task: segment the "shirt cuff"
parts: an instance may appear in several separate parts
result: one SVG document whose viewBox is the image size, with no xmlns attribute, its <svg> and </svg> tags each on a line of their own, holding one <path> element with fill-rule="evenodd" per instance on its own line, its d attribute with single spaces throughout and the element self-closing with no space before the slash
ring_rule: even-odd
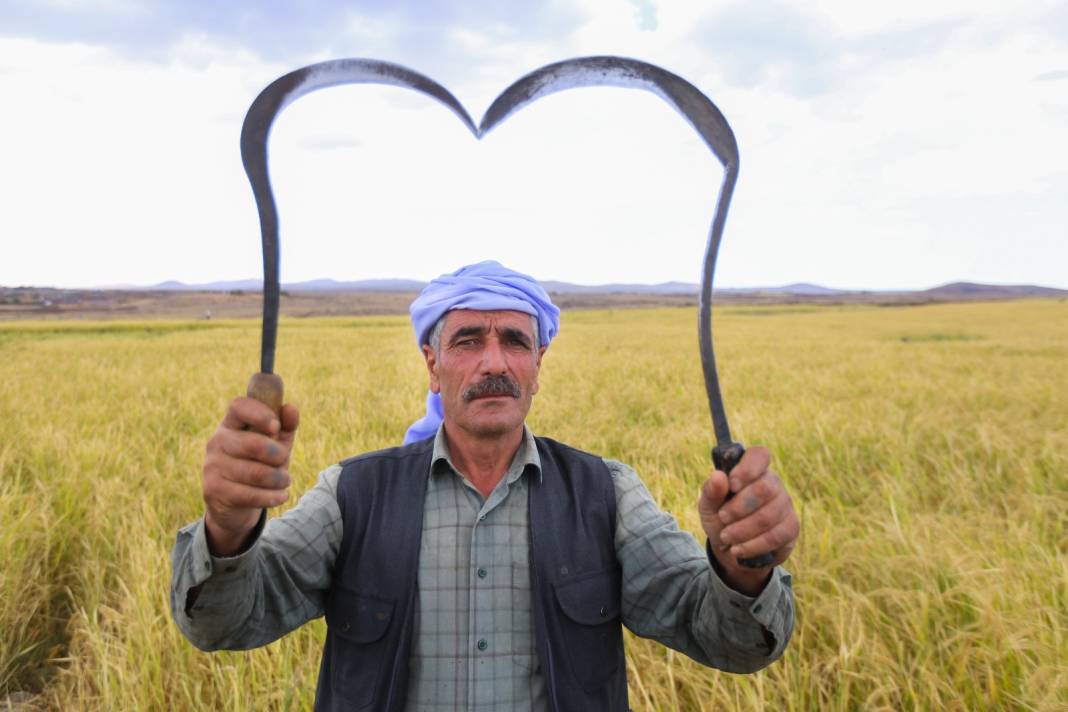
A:
<svg viewBox="0 0 1068 712">
<path fill-rule="evenodd" d="M 250 533 L 242 550 L 233 556 L 216 556 L 211 553 L 208 545 L 205 521 L 203 517 L 183 530 L 192 534 L 191 551 L 195 581 L 193 585 L 198 585 L 210 578 L 214 581 L 223 581 L 240 577 L 251 564 L 255 557 L 256 546 L 264 529 L 267 517 L 264 508 L 256 525 Z"/>
<path fill-rule="evenodd" d="M 204 517 L 180 530 L 178 534 L 179 547 L 185 542 L 186 551 L 174 592 L 173 612 L 181 627 L 187 630 L 194 643 L 202 647 L 222 629 L 229 626 L 240 608 L 251 604 L 247 591 L 252 576 L 256 571 L 254 564 L 258 554 L 258 543 L 266 522 L 266 509 L 251 533 L 243 551 L 235 556 L 223 557 L 211 555 L 208 545 Z M 199 586 L 199 590 L 194 601 L 189 606 L 189 592 Z"/>
<path fill-rule="evenodd" d="M 720 600 L 726 601 L 731 610 L 727 612 L 726 618 L 733 623 L 735 630 L 739 631 L 744 628 L 743 621 L 746 616 L 760 624 L 764 632 L 763 641 L 766 654 L 775 654 L 784 646 L 790 624 L 785 618 L 784 609 L 787 594 L 791 584 L 790 574 L 780 566 L 774 567 L 768 581 L 761 592 L 755 598 L 732 589 L 722 578 L 719 566 L 711 550 L 709 543 L 706 539 L 706 552 L 712 571 L 711 579 L 713 588 Z"/>
</svg>

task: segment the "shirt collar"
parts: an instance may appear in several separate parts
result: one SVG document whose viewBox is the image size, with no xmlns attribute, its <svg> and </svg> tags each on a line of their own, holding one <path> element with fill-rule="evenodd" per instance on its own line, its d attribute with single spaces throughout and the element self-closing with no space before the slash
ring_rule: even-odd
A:
<svg viewBox="0 0 1068 712">
<path fill-rule="evenodd" d="M 541 462 L 534 437 L 530 430 L 524 424 L 523 438 L 517 451 L 506 473 L 506 477 L 511 473 L 515 472 L 522 473 L 530 466 L 540 482 L 542 478 Z M 430 472 L 434 474 L 448 469 L 458 473 L 459 471 L 452 462 L 444 432 L 443 422 L 438 428 L 434 441 Z"/>
</svg>

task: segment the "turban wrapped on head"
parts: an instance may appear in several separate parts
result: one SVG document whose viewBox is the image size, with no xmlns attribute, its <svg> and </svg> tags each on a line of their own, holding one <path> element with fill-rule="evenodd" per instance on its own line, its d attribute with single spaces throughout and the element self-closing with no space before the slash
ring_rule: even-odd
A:
<svg viewBox="0 0 1068 712">
<path fill-rule="evenodd" d="M 440 276 L 429 283 L 409 307 L 417 344 L 420 348 L 429 342 L 429 335 L 437 321 L 449 311 L 456 309 L 465 309 L 482 311 L 511 310 L 530 314 L 537 318 L 540 346 L 547 347 L 558 331 L 560 310 L 553 304 L 548 294 L 532 277 L 509 269 L 494 261 L 486 261 L 463 267 L 453 273 Z M 427 414 L 409 427 L 404 439 L 405 444 L 429 437 L 435 433 L 443 418 L 443 411 L 439 395 L 429 392 L 427 399 Z"/>
</svg>

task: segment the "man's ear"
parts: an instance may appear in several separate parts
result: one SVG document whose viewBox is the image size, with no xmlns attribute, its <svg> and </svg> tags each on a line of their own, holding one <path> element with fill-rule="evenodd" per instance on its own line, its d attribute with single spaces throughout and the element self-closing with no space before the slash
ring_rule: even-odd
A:
<svg viewBox="0 0 1068 712">
<path fill-rule="evenodd" d="M 440 393 L 440 385 L 437 374 L 437 357 L 432 348 L 428 345 L 423 344 L 422 349 L 428 371 L 430 383 L 429 384 L 430 390 L 434 393 Z"/>
<path fill-rule="evenodd" d="M 537 394 L 540 388 L 540 384 L 538 378 L 542 361 L 542 358 L 546 351 L 547 347 L 543 346 L 538 349 L 536 358 L 535 371 L 535 375 L 532 387 L 532 394 Z"/>
</svg>

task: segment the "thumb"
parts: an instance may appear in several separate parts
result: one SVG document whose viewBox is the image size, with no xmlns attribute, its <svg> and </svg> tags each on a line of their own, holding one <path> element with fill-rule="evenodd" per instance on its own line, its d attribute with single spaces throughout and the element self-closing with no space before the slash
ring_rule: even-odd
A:
<svg viewBox="0 0 1068 712">
<path fill-rule="evenodd" d="M 280 431 L 278 435 L 278 440 L 284 443 L 291 444 L 295 438 L 295 433 L 299 425 L 300 416 L 298 408 L 290 403 L 286 403 L 282 408 L 280 414 Z"/>
<path fill-rule="evenodd" d="M 727 477 L 722 471 L 714 470 L 709 477 L 702 485 L 699 496 L 698 509 L 703 519 L 705 515 L 711 516 L 715 515 L 724 503 L 729 491 L 729 482 Z"/>
<path fill-rule="evenodd" d="M 703 530 L 714 546 L 720 546 L 718 537 L 723 525 L 718 515 L 719 509 L 724 503 L 729 490 L 729 484 L 726 475 L 718 470 L 714 470 L 706 481 L 702 484 L 698 502 L 699 519 Z"/>
</svg>

